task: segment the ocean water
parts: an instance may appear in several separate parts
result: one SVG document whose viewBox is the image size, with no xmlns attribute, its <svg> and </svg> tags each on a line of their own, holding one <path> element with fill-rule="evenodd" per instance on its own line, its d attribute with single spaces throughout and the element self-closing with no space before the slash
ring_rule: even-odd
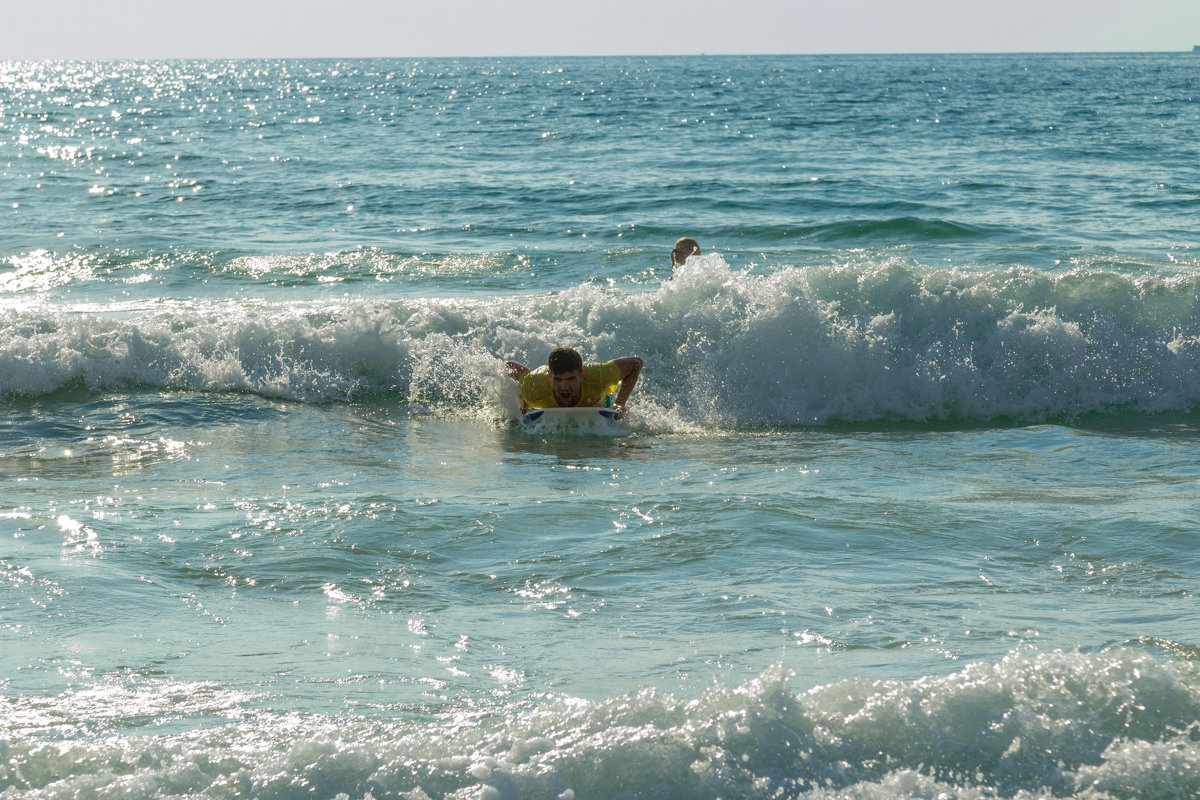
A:
<svg viewBox="0 0 1200 800">
<path fill-rule="evenodd" d="M 0 63 L 0 798 L 971 798 L 1186 798 L 1200 796 L 1200 102 L 1200 59 L 1190 54 Z M 538 364 L 559 344 L 599 359 L 639 354 L 646 362 L 624 426 L 526 430 L 510 420 L 518 402 L 502 361 Z M 672 273 L 667 251 L 679 235 L 699 238 L 704 253 Z"/>
</svg>

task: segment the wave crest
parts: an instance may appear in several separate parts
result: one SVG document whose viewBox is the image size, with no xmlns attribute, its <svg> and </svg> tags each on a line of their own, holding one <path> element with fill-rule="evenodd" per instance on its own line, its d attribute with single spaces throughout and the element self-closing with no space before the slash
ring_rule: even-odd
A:
<svg viewBox="0 0 1200 800">
<path fill-rule="evenodd" d="M 499 362 L 508 357 L 535 365 L 555 346 L 570 345 L 597 360 L 639 353 L 647 363 L 635 400 L 646 418 L 659 414 L 702 426 L 784 426 L 881 421 L 1046 420 L 1120 409 L 1143 413 L 1194 410 L 1200 403 L 1200 272 L 1161 277 L 1078 270 L 1061 274 L 1022 268 L 988 271 L 940 270 L 896 262 L 781 269 L 766 275 L 733 270 L 718 256 L 697 257 L 663 284 L 628 293 L 586 284 L 561 292 L 484 298 L 342 299 L 284 305 L 254 300 L 165 302 L 143 307 L 44 305 L 0 312 L 0 393 L 40 397 L 66 388 L 242 391 L 312 403 L 381 396 L 451 412 L 457 407 L 505 409 L 512 397 Z"/>
</svg>

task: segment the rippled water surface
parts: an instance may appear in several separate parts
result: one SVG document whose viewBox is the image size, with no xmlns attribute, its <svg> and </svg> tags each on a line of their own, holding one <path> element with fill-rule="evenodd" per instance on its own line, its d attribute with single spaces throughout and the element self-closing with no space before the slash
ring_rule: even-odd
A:
<svg viewBox="0 0 1200 800">
<path fill-rule="evenodd" d="M 1196 259 L 1198 59 L 1166 54 L 1089 55 L 30 63 L 0 64 L 0 698 L 0 794 L 6 797 L 498 798 L 756 797 L 1163 798 L 1198 794 L 1196 528 L 1200 466 L 1200 262 Z M 646 361 L 626 423 L 521 428 L 504 359 L 538 365 L 560 343 L 596 360 L 638 354 Z M 678 235 L 698 237 L 704 253 L 672 273 L 666 253 Z"/>
</svg>

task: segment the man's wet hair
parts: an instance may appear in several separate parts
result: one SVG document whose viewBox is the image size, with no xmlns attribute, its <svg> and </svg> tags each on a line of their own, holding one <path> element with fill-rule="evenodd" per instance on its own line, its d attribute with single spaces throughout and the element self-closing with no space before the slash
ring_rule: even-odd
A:
<svg viewBox="0 0 1200 800">
<path fill-rule="evenodd" d="M 560 347 L 551 352 L 548 358 L 548 369 L 551 374 L 558 374 L 575 371 L 582 371 L 583 367 L 582 358 L 578 352 L 571 348 L 564 348 Z"/>
</svg>

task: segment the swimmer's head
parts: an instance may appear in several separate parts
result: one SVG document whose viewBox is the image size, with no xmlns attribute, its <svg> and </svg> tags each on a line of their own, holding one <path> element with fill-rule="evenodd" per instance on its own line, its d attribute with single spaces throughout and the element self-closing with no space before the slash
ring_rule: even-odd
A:
<svg viewBox="0 0 1200 800">
<path fill-rule="evenodd" d="M 547 363 L 549 374 L 559 374 L 567 372 L 580 372 L 584 369 L 581 355 L 574 348 L 561 347 L 551 351 Z"/>
<path fill-rule="evenodd" d="M 678 239 L 671 253 L 671 259 L 672 267 L 678 266 L 682 266 L 690 256 L 697 255 L 701 255 L 700 247 L 695 239 L 685 237 Z"/>
</svg>

